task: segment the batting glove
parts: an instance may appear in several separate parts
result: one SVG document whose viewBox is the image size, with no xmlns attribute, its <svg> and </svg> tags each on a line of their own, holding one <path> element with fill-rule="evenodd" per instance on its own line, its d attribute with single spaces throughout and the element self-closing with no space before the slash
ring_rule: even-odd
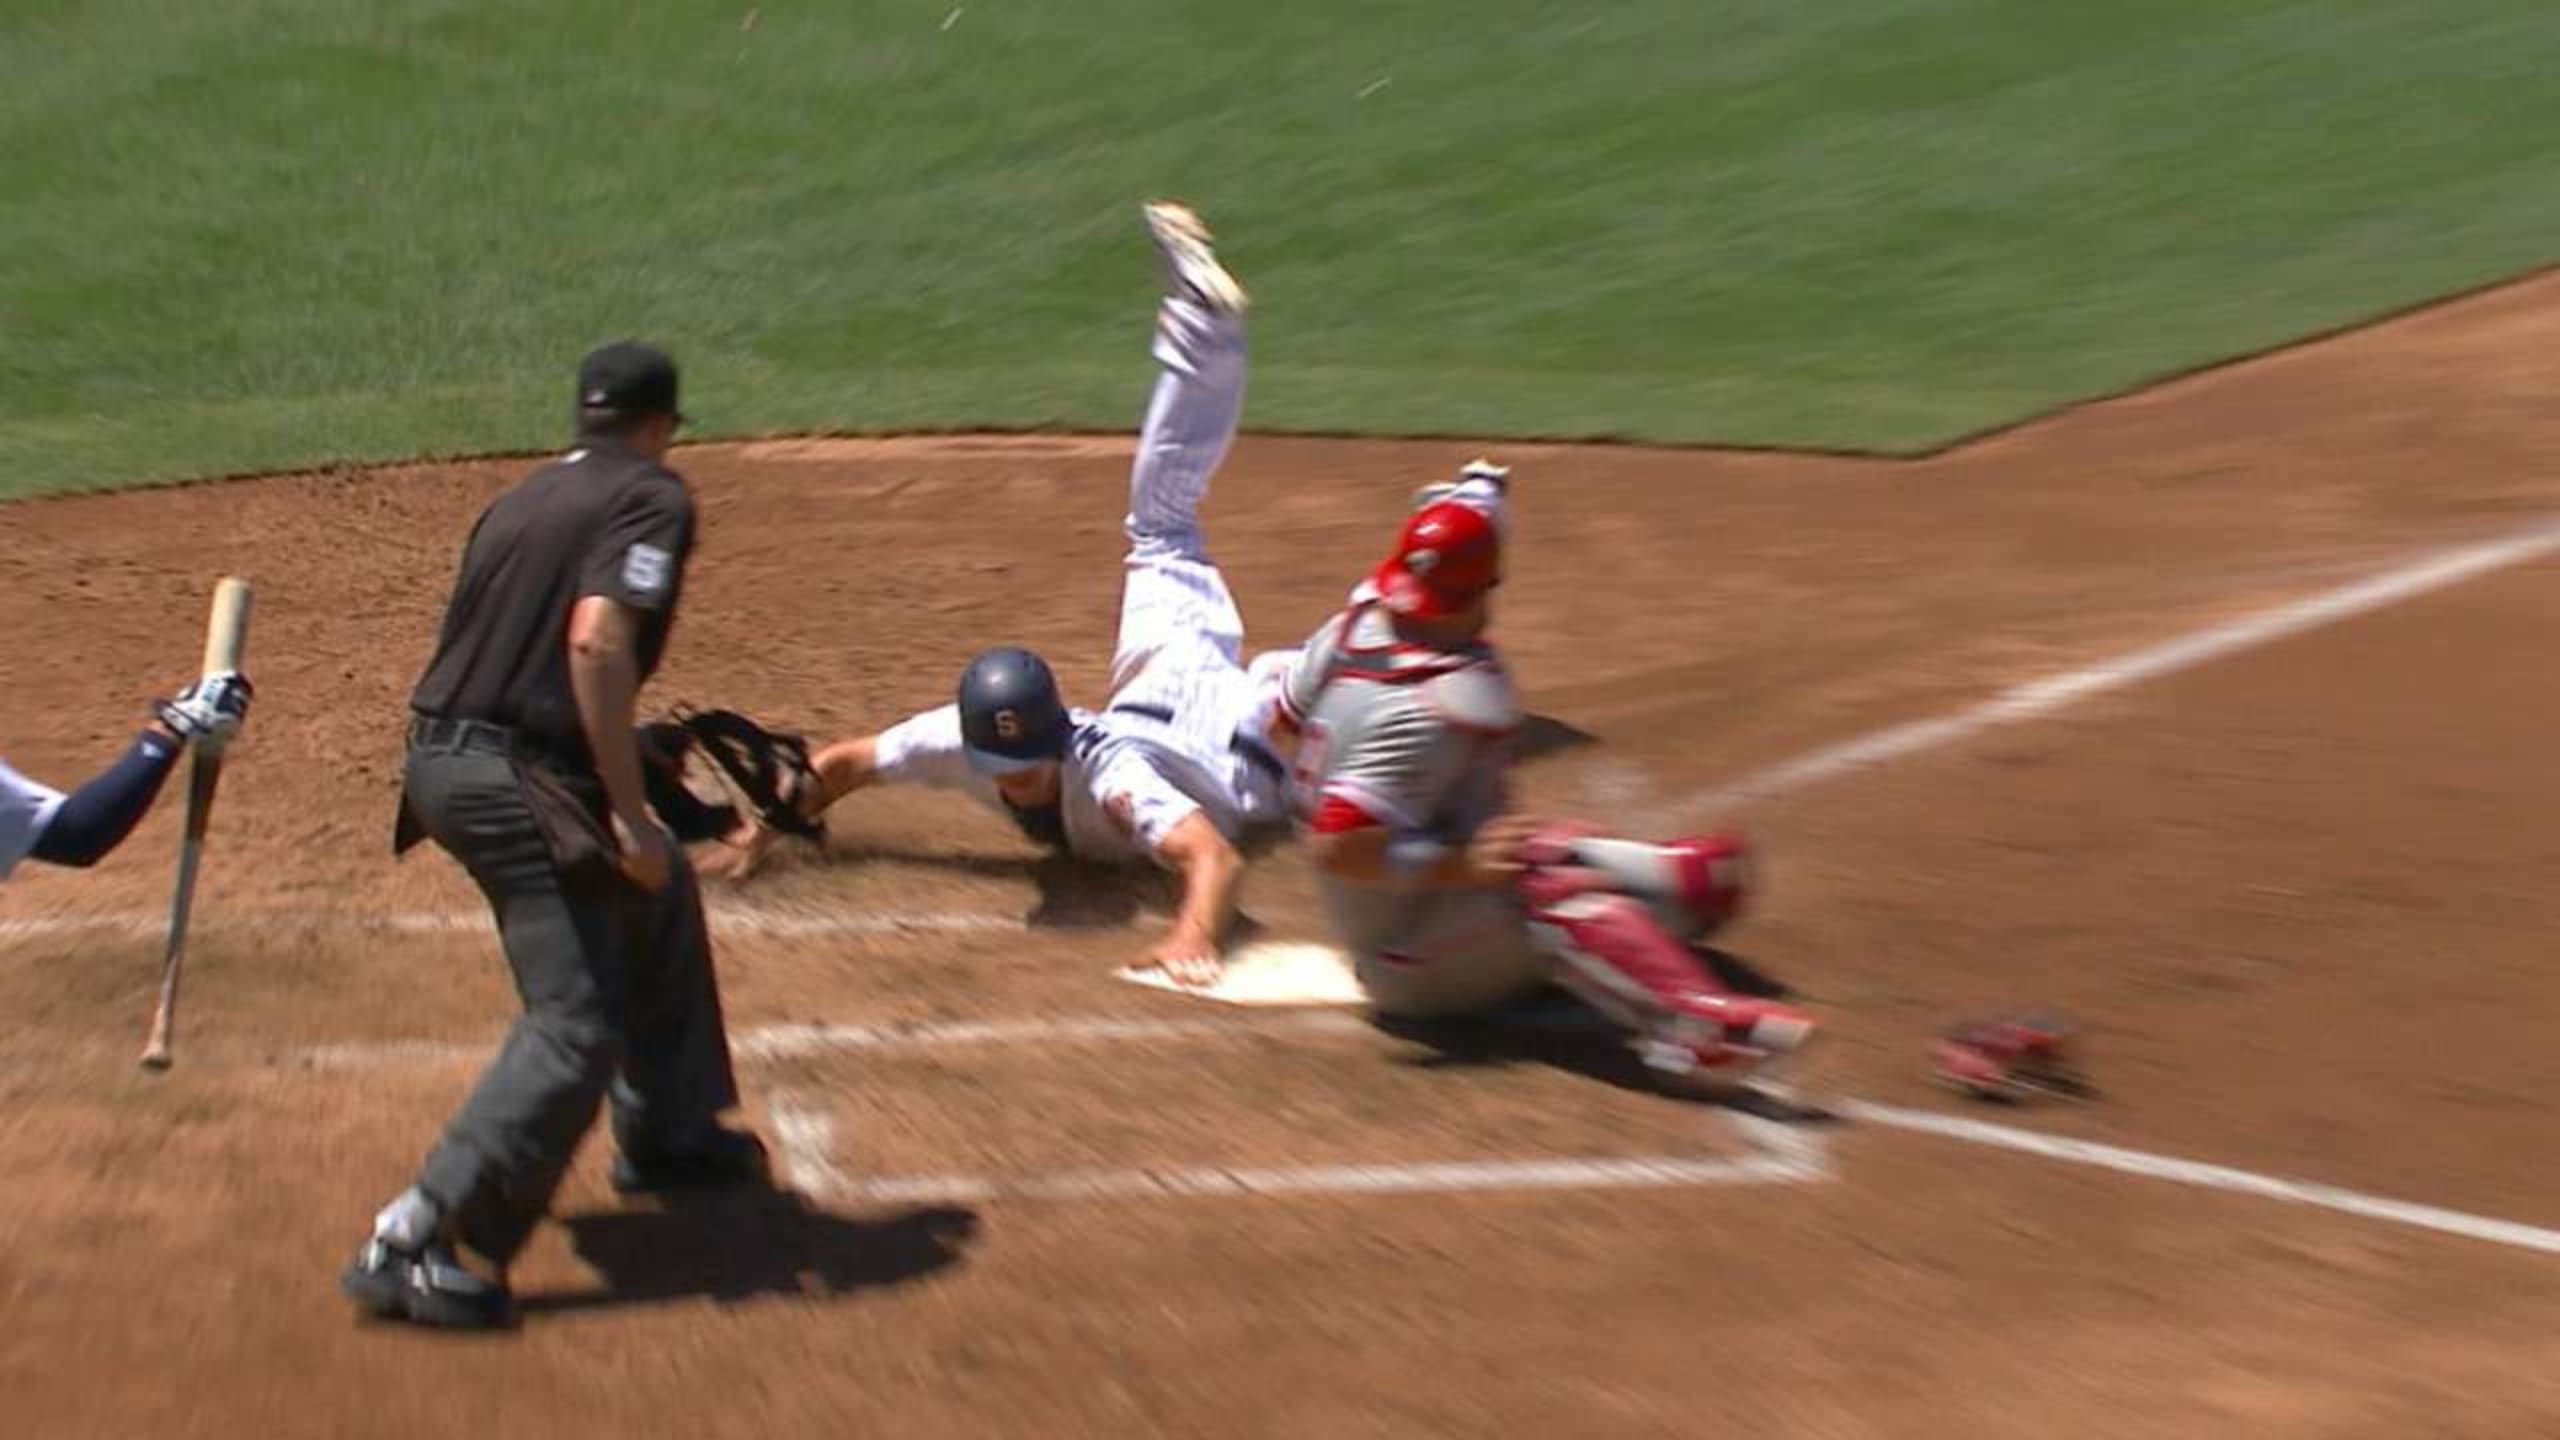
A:
<svg viewBox="0 0 2560 1440">
<path fill-rule="evenodd" d="M 161 723 L 186 742 L 226 742 L 241 730 L 253 695 L 253 686 L 246 676 L 233 670 L 206 675 L 185 688 L 174 699 L 154 701 L 153 710 Z"/>
</svg>

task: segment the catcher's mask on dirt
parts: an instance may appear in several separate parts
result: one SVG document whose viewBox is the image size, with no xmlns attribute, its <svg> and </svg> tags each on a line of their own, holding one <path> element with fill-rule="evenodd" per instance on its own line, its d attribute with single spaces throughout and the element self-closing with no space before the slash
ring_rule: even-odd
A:
<svg viewBox="0 0 2560 1440">
<path fill-rule="evenodd" d="M 974 770 L 994 777 L 1062 759 L 1072 727 L 1050 669 L 1039 656 L 1021 648 L 1005 647 L 979 654 L 963 672 L 956 693 L 965 752 Z"/>
<path fill-rule="evenodd" d="M 1385 606 L 1396 614 L 1417 619 L 1435 619 L 1462 612 L 1500 582 L 1501 538 L 1495 523 L 1485 513 L 1456 500 L 1442 500 L 1423 507 L 1407 519 L 1393 550 L 1372 577 Z"/>
</svg>

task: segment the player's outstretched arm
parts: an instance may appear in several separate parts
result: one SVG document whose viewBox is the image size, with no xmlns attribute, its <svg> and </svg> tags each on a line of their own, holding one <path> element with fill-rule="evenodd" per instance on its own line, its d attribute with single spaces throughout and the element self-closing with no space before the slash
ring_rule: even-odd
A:
<svg viewBox="0 0 2560 1440">
<path fill-rule="evenodd" d="M 812 766 L 818 782 L 802 805 L 803 813 L 813 820 L 843 797 L 878 780 L 877 756 L 879 736 L 874 734 L 840 740 L 825 746 L 812 757 Z"/>
<path fill-rule="evenodd" d="M 75 868 L 91 867 L 126 840 L 152 806 L 186 744 L 200 738 L 212 743 L 229 739 L 242 728 L 253 691 L 246 677 L 227 672 L 205 677 L 184 689 L 176 699 L 155 702 L 156 722 L 138 734 L 126 751 L 98 775 L 54 804 L 26 853 L 40 861 Z M 25 809 L 36 809 L 41 789 L 8 772 L 0 782 L 24 790 Z"/>
<path fill-rule="evenodd" d="M 880 734 L 844 738 L 819 749 L 810 759 L 815 781 L 798 799 L 801 815 L 815 821 L 844 796 L 881 780 L 877 762 Z M 747 880 L 761 867 L 780 834 L 751 813 L 743 816 L 737 828 L 723 839 L 723 849 L 706 855 L 699 867 L 702 872 L 734 882 Z"/>
<path fill-rule="evenodd" d="M 1182 875 L 1183 896 L 1169 935 L 1149 952 L 1146 960 L 1161 967 L 1176 983 L 1200 986 L 1215 984 L 1220 971 L 1219 942 L 1233 920 L 1243 866 L 1242 858 L 1204 813 L 1196 811 L 1169 829 L 1155 850 L 1158 862 Z"/>
<path fill-rule="evenodd" d="M 36 860 L 72 868 L 92 867 L 126 839 L 153 804 L 184 746 L 174 737 L 156 725 L 142 732 L 120 757 L 95 778 L 63 798 L 37 836 L 29 852 Z"/>
</svg>

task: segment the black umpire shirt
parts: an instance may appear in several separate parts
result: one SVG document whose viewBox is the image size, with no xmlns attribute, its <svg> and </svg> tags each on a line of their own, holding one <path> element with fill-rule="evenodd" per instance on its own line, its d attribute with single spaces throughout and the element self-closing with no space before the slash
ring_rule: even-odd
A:
<svg viewBox="0 0 2560 1440">
<path fill-rule="evenodd" d="M 569 671 L 566 640 L 572 607 L 584 596 L 603 596 L 639 612 L 636 661 L 642 682 L 655 672 L 676 612 L 695 525 L 693 501 L 679 474 L 609 439 L 588 439 L 499 497 L 483 512 L 467 544 L 436 652 L 411 697 L 411 709 L 427 717 L 475 720 L 516 730 L 525 745 L 582 772 L 592 770 Z"/>
</svg>

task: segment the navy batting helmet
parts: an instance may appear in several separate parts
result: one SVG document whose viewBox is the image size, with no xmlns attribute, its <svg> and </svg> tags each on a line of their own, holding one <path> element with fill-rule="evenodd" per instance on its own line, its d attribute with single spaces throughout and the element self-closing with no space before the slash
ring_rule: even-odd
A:
<svg viewBox="0 0 2560 1440">
<path fill-rule="evenodd" d="M 956 694 L 964 746 L 972 766 L 982 774 L 1003 774 L 1062 757 L 1073 725 L 1061 700 L 1051 670 L 1041 658 L 1028 650 L 1007 646 L 980 654 L 963 671 Z"/>
</svg>

